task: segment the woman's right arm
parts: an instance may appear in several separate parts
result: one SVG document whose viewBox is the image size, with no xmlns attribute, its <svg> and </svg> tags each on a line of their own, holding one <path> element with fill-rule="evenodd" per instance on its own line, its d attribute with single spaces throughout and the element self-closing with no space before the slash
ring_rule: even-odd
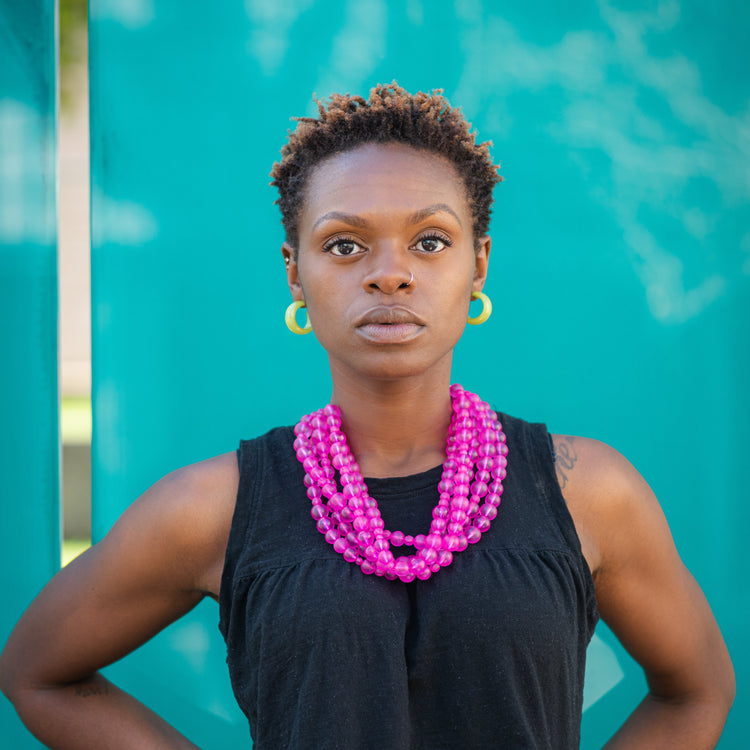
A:
<svg viewBox="0 0 750 750">
<path fill-rule="evenodd" d="M 223 561 L 238 485 L 236 453 L 229 453 L 174 472 L 161 480 L 130 506 L 104 539 L 59 572 L 40 593 L 17 624 L 0 657 L 0 686 L 29 730 L 48 747 L 63 750 L 85 748 L 195 748 L 193 744 L 146 707 L 102 677 L 97 670 L 125 656 L 195 606 L 206 594 L 217 599 Z"/>
</svg>

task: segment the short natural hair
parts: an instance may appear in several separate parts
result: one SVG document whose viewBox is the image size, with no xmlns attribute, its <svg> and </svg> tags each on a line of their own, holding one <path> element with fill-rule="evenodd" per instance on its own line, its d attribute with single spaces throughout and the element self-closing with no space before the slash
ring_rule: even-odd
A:
<svg viewBox="0 0 750 750">
<path fill-rule="evenodd" d="M 418 149 L 437 153 L 453 163 L 465 186 L 473 220 L 473 232 L 475 240 L 488 232 L 494 185 L 502 180 L 489 154 L 490 141 L 479 143 L 459 108 L 452 107 L 439 89 L 431 93 L 419 92 L 413 95 L 394 83 L 376 85 L 370 92 L 368 100 L 358 96 L 333 94 L 327 103 L 315 98 L 319 113 L 318 118 L 299 117 L 294 132 L 290 131 L 287 143 L 282 148 L 280 161 L 274 164 L 271 174 L 272 183 L 280 191 L 278 200 L 287 239 L 294 249 L 298 250 L 298 218 L 304 199 L 304 192 L 312 169 L 325 158 L 370 143 L 404 143 Z"/>
</svg>

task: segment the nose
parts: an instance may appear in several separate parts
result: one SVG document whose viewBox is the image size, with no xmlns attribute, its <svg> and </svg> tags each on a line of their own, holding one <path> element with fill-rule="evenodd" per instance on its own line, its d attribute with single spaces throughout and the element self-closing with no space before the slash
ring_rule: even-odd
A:
<svg viewBox="0 0 750 750">
<path fill-rule="evenodd" d="M 383 248 L 375 251 L 372 255 L 372 261 L 363 280 L 363 286 L 367 292 L 380 292 L 387 295 L 391 295 L 401 290 L 412 289 L 414 285 L 414 275 L 409 266 L 409 259 L 408 254 Z"/>
</svg>

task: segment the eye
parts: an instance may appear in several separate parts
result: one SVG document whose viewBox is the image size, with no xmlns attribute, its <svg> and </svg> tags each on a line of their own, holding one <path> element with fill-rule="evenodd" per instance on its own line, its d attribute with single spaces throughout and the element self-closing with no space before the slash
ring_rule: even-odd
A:
<svg viewBox="0 0 750 750">
<path fill-rule="evenodd" d="M 323 247 L 323 251 L 338 257 L 345 257 L 359 254 L 364 252 L 364 248 L 352 238 L 344 237 L 333 237 Z"/>
<path fill-rule="evenodd" d="M 439 252 L 452 245 L 452 241 L 446 236 L 438 234 L 430 234 L 422 237 L 415 243 L 414 248 L 422 252 L 430 254 Z"/>
</svg>

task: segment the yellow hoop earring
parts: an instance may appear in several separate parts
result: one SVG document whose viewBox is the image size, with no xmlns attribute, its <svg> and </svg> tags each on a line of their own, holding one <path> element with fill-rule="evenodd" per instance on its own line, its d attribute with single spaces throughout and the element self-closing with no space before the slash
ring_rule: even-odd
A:
<svg viewBox="0 0 750 750">
<path fill-rule="evenodd" d="M 469 316 L 467 320 L 467 324 L 479 325 L 485 322 L 490 316 L 492 312 L 492 304 L 490 298 L 482 292 L 474 291 L 471 295 L 471 300 L 481 300 L 482 304 L 482 311 L 478 316 L 473 318 Z"/>
<path fill-rule="evenodd" d="M 299 300 L 291 303 L 287 308 L 285 314 L 285 322 L 290 331 L 299 335 L 303 335 L 312 331 L 312 326 L 308 315 L 306 324 L 304 327 L 300 327 L 296 320 L 296 314 L 299 309 L 304 308 L 306 309 L 306 302 Z"/>
</svg>

